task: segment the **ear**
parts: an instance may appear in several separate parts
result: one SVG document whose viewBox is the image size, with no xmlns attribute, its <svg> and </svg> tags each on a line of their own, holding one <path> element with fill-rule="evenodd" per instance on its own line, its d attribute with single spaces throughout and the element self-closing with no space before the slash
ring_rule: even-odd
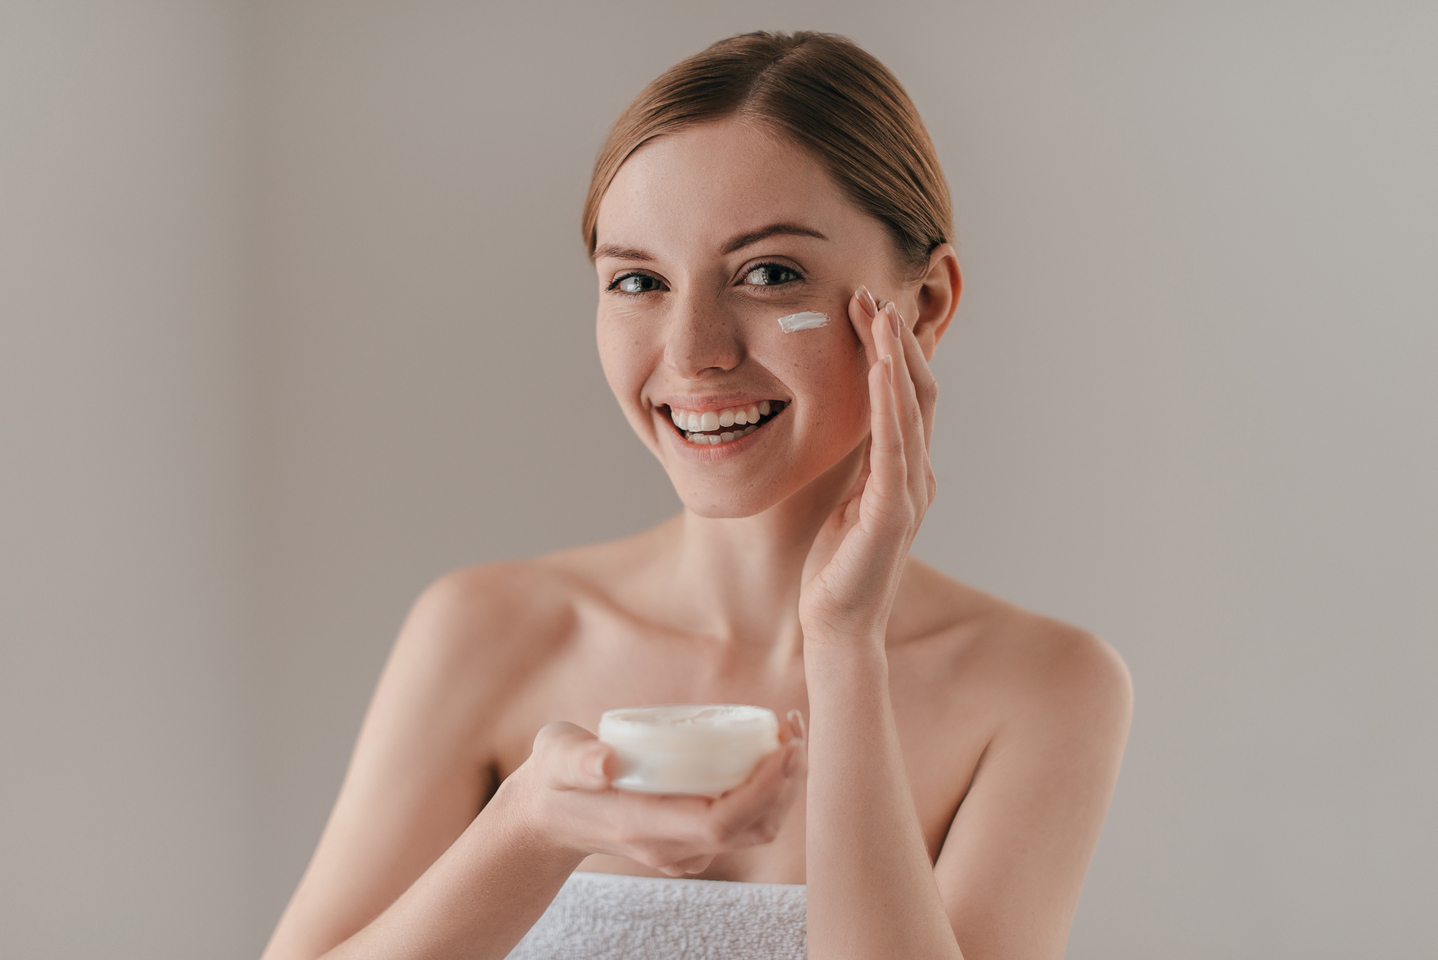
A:
<svg viewBox="0 0 1438 960">
<path fill-rule="evenodd" d="M 917 293 L 917 316 L 913 331 L 926 359 L 931 361 L 938 343 L 950 324 L 958 303 L 962 287 L 962 279 L 954 247 L 949 243 L 942 243 L 931 252 L 927 271 L 920 281 Z"/>
</svg>

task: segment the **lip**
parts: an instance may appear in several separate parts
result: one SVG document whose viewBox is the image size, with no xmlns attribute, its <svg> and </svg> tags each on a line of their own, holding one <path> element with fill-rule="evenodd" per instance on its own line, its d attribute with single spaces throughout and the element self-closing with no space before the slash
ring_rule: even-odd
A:
<svg viewBox="0 0 1438 960">
<path fill-rule="evenodd" d="M 674 425 L 668 414 L 657 405 L 651 407 L 651 414 L 660 432 L 667 436 L 669 444 L 680 456 L 692 462 L 703 463 L 719 462 L 741 455 L 768 433 L 768 428 L 781 419 L 792 405 L 792 401 L 785 401 L 782 409 L 763 424 L 762 428 L 749 435 L 721 444 L 701 446 L 687 441 Z M 721 398 L 724 402 L 716 406 L 693 408 L 680 406 L 676 408 L 690 412 L 721 409 L 726 405 L 737 406 L 746 399 L 736 395 L 735 399 Z M 751 396 L 747 402 L 758 403 Z M 711 402 L 716 398 L 705 398 L 705 402 Z"/>
</svg>

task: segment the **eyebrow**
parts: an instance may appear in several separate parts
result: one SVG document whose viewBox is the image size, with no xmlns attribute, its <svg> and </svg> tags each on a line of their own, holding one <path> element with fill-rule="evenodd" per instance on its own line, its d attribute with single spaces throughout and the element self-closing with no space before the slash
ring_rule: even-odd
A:
<svg viewBox="0 0 1438 960">
<path fill-rule="evenodd" d="M 757 231 L 737 236 L 724 245 L 723 253 L 728 254 L 773 236 L 783 235 L 796 236 L 805 236 L 827 241 L 829 238 L 821 232 L 799 224 L 783 222 L 772 224 Z"/>
<path fill-rule="evenodd" d="M 773 236 L 805 236 L 827 241 L 828 237 L 820 231 L 796 223 L 782 222 L 769 225 L 760 229 L 734 237 L 723 245 L 722 253 L 729 254 Z M 595 248 L 594 259 L 608 257 L 625 260 L 645 262 L 655 262 L 658 258 L 643 249 L 612 244 L 605 244 Z"/>
</svg>

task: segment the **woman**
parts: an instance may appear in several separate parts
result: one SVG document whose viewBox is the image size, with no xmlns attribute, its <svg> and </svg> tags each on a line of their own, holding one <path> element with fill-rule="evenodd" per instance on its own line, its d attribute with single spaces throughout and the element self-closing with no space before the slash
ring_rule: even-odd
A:
<svg viewBox="0 0 1438 960">
<path fill-rule="evenodd" d="M 1129 723 L 1130 689 L 1122 662 L 1098 639 L 978 593 L 907 556 L 936 484 L 927 458 L 937 389 L 927 366 L 954 312 L 962 283 L 950 235 L 948 191 L 928 136 L 902 87 L 880 63 L 841 37 L 751 34 L 723 41 L 664 73 L 625 110 L 600 153 L 584 214 L 584 235 L 599 277 L 598 342 L 606 377 L 633 428 L 664 466 L 686 507 L 681 515 L 632 539 L 448 575 L 419 599 L 385 668 L 329 825 L 265 957 L 506 957 L 564 887 L 627 874 L 736 882 L 685 887 L 710 891 L 799 883 L 810 957 L 1059 957 L 1114 783 Z M 614 756 L 591 732 L 606 708 L 664 702 L 753 702 L 788 718 L 779 746 L 742 785 L 716 799 L 643 795 L 613 790 Z M 826 315 L 830 322 L 787 333 L 776 319 L 800 313 Z M 803 940 L 768 950 L 803 956 Z M 644 890 L 687 883 L 646 879 Z"/>
</svg>

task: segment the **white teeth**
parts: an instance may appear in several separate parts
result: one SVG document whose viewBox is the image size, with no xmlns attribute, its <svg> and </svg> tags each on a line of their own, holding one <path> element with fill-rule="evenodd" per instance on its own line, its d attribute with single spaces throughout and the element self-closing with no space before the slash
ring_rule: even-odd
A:
<svg viewBox="0 0 1438 960">
<path fill-rule="evenodd" d="M 757 429 L 761 417 L 769 415 L 774 408 L 770 401 L 766 400 L 745 408 L 741 407 L 700 413 L 670 410 L 672 420 L 677 428 L 684 432 L 687 440 L 698 445 L 710 445 L 728 442 L 748 435 Z M 744 428 L 730 430 L 714 435 L 717 430 L 731 427 Z"/>
<path fill-rule="evenodd" d="M 742 430 L 736 431 L 726 431 L 716 435 L 709 433 L 685 433 L 685 439 L 697 445 L 716 445 L 731 442 L 753 433 L 757 429 L 757 425 L 749 425 Z"/>
</svg>

